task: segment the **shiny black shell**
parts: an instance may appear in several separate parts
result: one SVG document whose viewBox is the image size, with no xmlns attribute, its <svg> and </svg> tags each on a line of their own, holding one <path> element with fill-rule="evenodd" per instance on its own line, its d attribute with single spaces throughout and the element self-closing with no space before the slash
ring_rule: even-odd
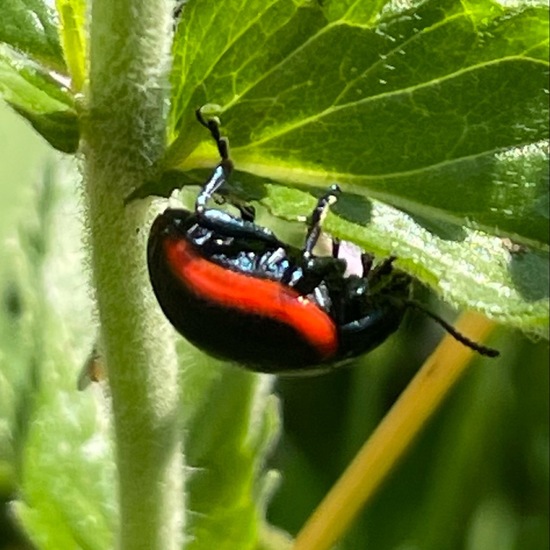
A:
<svg viewBox="0 0 550 550">
<path fill-rule="evenodd" d="M 393 269 L 390 261 L 372 269 L 372 257 L 363 254 L 363 274 L 346 274 L 346 261 L 336 255 L 325 257 L 309 255 L 282 242 L 268 229 L 220 210 L 210 208 L 200 213 L 179 209 L 168 209 L 153 222 L 148 243 L 148 267 L 153 290 L 166 317 L 181 334 L 198 348 L 213 356 L 237 363 L 252 370 L 271 373 L 304 374 L 326 370 L 364 354 L 381 344 L 399 327 L 406 309 L 404 302 L 410 295 L 411 278 Z"/>
</svg>

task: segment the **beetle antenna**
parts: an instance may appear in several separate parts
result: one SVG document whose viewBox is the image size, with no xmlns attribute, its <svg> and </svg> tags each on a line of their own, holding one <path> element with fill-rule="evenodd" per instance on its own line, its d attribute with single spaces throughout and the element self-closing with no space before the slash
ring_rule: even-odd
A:
<svg viewBox="0 0 550 550">
<path fill-rule="evenodd" d="M 422 304 L 413 300 L 406 300 L 404 306 L 421 311 L 445 329 L 451 336 L 464 345 L 475 351 L 481 355 L 489 357 L 496 357 L 500 355 L 500 351 L 475 342 L 459 332 L 450 324 L 436 314 L 429 310 Z"/>
<path fill-rule="evenodd" d="M 312 255 L 312 251 L 318 241 L 321 231 L 321 227 L 329 207 L 336 202 L 341 191 L 339 186 L 336 184 L 332 184 L 324 195 L 320 197 L 310 219 L 308 232 L 305 243 L 303 255 L 307 258 Z"/>
<path fill-rule="evenodd" d="M 212 137 L 216 143 L 222 161 L 229 161 L 228 143 L 226 138 L 221 136 L 219 119 L 215 118 L 205 119 L 200 108 L 197 108 L 195 114 L 198 122 L 210 131 Z"/>
</svg>

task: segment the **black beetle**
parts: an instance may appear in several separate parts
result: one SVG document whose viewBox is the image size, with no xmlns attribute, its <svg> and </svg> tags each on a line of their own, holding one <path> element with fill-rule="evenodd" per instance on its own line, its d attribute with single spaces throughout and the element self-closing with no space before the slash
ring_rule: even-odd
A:
<svg viewBox="0 0 550 550">
<path fill-rule="evenodd" d="M 238 363 L 250 369 L 261 372 L 302 374 L 326 370 L 363 354 L 378 346 L 397 330 L 408 307 L 420 309 L 436 320 L 459 341 L 483 355 L 496 356 L 498 352 L 467 339 L 446 322 L 410 298 L 412 277 L 393 268 L 394 256 L 375 265 L 373 255 L 361 253 L 362 274 L 346 274 L 347 262 L 339 257 L 340 243 L 333 240 L 331 256 L 315 256 L 313 250 L 320 236 L 322 220 L 328 209 L 337 199 L 340 189 L 334 184 L 319 200 L 310 218 L 304 249 L 298 249 L 282 242 L 268 229 L 254 223 L 255 212 L 252 207 L 236 203 L 240 217 L 215 208 L 207 208 L 207 203 L 228 179 L 233 168 L 226 141 L 220 134 L 218 123 L 215 119 L 205 120 L 199 109 L 196 114 L 200 123 L 209 129 L 217 145 L 221 160 L 197 196 L 194 211 L 168 208 L 154 220 L 148 242 L 148 268 L 153 289 L 163 312 L 176 329 L 193 344 L 211 355 Z"/>
</svg>

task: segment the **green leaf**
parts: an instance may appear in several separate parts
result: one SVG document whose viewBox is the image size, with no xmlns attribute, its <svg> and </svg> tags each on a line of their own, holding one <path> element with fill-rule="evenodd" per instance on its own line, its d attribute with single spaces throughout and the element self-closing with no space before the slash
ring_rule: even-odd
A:
<svg viewBox="0 0 550 550">
<path fill-rule="evenodd" d="M 0 18 L 0 41 L 13 47 L 27 54 L 36 61 L 53 70 L 64 72 L 65 65 L 58 35 L 58 23 L 55 11 L 42 0 L 2 0 L 2 18 Z"/>
<path fill-rule="evenodd" d="M 0 57 L 0 93 L 9 104 L 32 124 L 34 128 L 58 150 L 68 153 L 76 152 L 79 140 L 79 131 L 74 102 L 74 91 L 81 90 L 84 80 L 84 3 L 80 0 L 58 0 L 58 8 L 61 18 L 61 27 L 54 11 L 40 0 L 7 0 L 0 26 Z M 72 81 L 65 75 L 67 71 L 58 33 L 60 31 Z"/>
<path fill-rule="evenodd" d="M 548 6 L 527 2 L 508 5 L 491 2 L 428 1 L 407 9 L 404 4 L 345 2 L 318 3 L 283 0 L 270 4 L 249 0 L 220 5 L 214 10 L 203 2 L 188 1 L 175 38 L 170 136 L 174 139 L 163 165 L 165 174 L 132 195 L 168 194 L 173 188 L 203 180 L 207 176 L 199 170 L 216 163 L 217 152 L 208 133 L 194 119 L 194 109 L 207 103 L 206 113 L 220 116 L 223 134 L 228 136 L 236 169 L 230 189 L 242 198 L 263 201 L 275 215 L 291 220 L 307 216 L 314 201 L 300 190 L 316 195 L 336 181 L 345 191 L 327 230 L 376 254 L 398 256 L 397 265 L 431 287 L 454 306 L 480 310 L 491 317 L 536 334 L 546 334 L 548 325 L 548 195 Z"/>
<path fill-rule="evenodd" d="M 199 2 L 190 2 L 179 27 L 182 35 L 175 45 L 173 133 L 178 134 L 167 167 L 204 165 L 204 151 L 200 148 L 189 160 L 184 157 L 195 148 L 199 129 L 189 130 L 193 109 L 205 103 L 218 104 L 225 132 L 230 138 L 234 162 L 242 170 L 278 181 L 315 186 L 337 181 L 348 191 L 375 198 L 417 214 L 457 224 L 463 223 L 533 244 L 548 243 L 547 216 L 543 215 L 539 198 L 546 193 L 546 146 L 541 144 L 548 136 L 547 68 L 548 8 L 541 6 L 504 7 L 490 1 L 468 4 L 456 1 L 426 2 L 414 9 L 403 10 L 390 3 L 378 14 L 365 13 L 354 4 L 336 18 L 335 8 L 285 1 L 259 7 L 252 0 L 239 3 L 237 16 L 225 5 L 212 14 Z"/>
<path fill-rule="evenodd" d="M 278 435 L 278 409 L 275 396 L 271 396 L 273 376 L 259 375 L 218 363 L 201 355 L 182 340 L 179 351 L 183 366 L 182 375 L 183 401 L 182 406 L 185 435 L 186 461 L 190 469 L 187 491 L 190 514 L 187 532 L 188 542 L 186 548 L 195 550 L 210 549 L 231 550 L 235 548 L 251 550 L 256 547 L 267 504 L 275 478 L 275 472 L 264 471 L 264 462 Z"/>
<path fill-rule="evenodd" d="M 549 310 L 549 266 L 547 254 L 534 249 L 515 247 L 509 241 L 476 230 L 440 224 L 427 230 L 411 216 L 378 201 L 369 201 L 353 195 L 343 195 L 326 220 L 325 227 L 330 234 L 340 239 L 354 242 L 378 255 L 386 256 L 389 248 L 398 258 L 395 265 L 435 289 L 444 300 L 457 308 L 477 310 L 502 323 L 547 338 Z M 296 219 L 313 208 L 315 202 L 308 193 L 268 184 L 263 202 L 278 216 L 287 216 L 292 211 L 291 219 Z M 368 223 L 362 220 L 368 211 Z"/>
<path fill-rule="evenodd" d="M 37 114 L 12 104 L 12 107 L 20 114 L 29 121 L 37 132 L 46 138 L 55 149 L 65 153 L 73 153 L 77 150 L 80 136 L 76 117 L 74 111 L 56 111 L 51 113 Z"/>
<path fill-rule="evenodd" d="M 17 111 L 31 122 L 35 129 L 57 149 L 68 153 L 75 152 L 78 146 L 79 135 L 78 124 L 74 102 L 74 97 L 60 77 L 55 77 L 28 58 L 5 46 L 0 45 L 0 95 Z"/>
<path fill-rule="evenodd" d="M 2 342 L 2 351 L 7 357 L 0 364 L 4 378 L 9 381 L 13 394 L 13 412 L 8 415 L 13 451 L 12 464 L 17 473 L 18 500 L 13 506 L 17 517 L 28 535 L 38 548 L 59 550 L 79 548 L 102 549 L 112 547 L 114 528 L 117 521 L 115 502 L 115 471 L 106 403 L 100 389 L 83 393 L 76 390 L 77 373 L 90 348 L 94 335 L 87 277 L 82 268 L 81 230 L 74 215 L 76 197 L 72 189 L 75 173 L 49 170 L 45 175 L 44 182 L 36 197 L 35 208 L 30 207 L 18 245 L 12 247 L 11 254 L 16 308 L 5 308 L 2 323 L 11 326 L 12 345 Z"/>
<path fill-rule="evenodd" d="M 60 33 L 65 57 L 69 73 L 71 77 L 71 86 L 73 91 L 77 92 L 81 91 L 84 84 L 86 72 L 85 65 L 86 40 L 85 23 L 86 2 L 83 0 L 56 0 L 57 9 L 61 20 Z"/>
<path fill-rule="evenodd" d="M 36 401 L 33 421 L 25 448 L 22 477 L 22 499 L 14 505 L 19 519 L 38 548 L 57 550 L 83 548 L 100 550 L 112 547 L 117 517 L 115 501 L 116 478 L 108 425 L 98 402 L 98 396 L 90 392 L 84 394 L 76 391 L 74 361 L 66 352 L 70 339 L 67 334 L 57 333 L 59 346 L 43 358 L 51 365 L 51 370 L 44 372 L 43 386 Z"/>
</svg>

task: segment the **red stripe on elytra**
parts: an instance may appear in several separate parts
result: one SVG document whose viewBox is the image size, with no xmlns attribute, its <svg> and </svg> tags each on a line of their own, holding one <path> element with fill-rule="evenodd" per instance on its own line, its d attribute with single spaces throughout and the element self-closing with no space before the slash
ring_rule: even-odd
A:
<svg viewBox="0 0 550 550">
<path fill-rule="evenodd" d="M 256 278 L 224 268 L 198 255 L 186 240 L 166 238 L 164 242 L 164 248 L 168 263 L 175 275 L 198 296 L 202 296 L 225 307 L 248 313 L 253 313 L 279 322 L 291 327 L 309 342 L 320 354 L 322 359 L 330 359 L 337 352 L 337 334 L 335 324 L 328 315 L 313 302 L 301 296 L 294 290 L 275 281 Z"/>
</svg>

